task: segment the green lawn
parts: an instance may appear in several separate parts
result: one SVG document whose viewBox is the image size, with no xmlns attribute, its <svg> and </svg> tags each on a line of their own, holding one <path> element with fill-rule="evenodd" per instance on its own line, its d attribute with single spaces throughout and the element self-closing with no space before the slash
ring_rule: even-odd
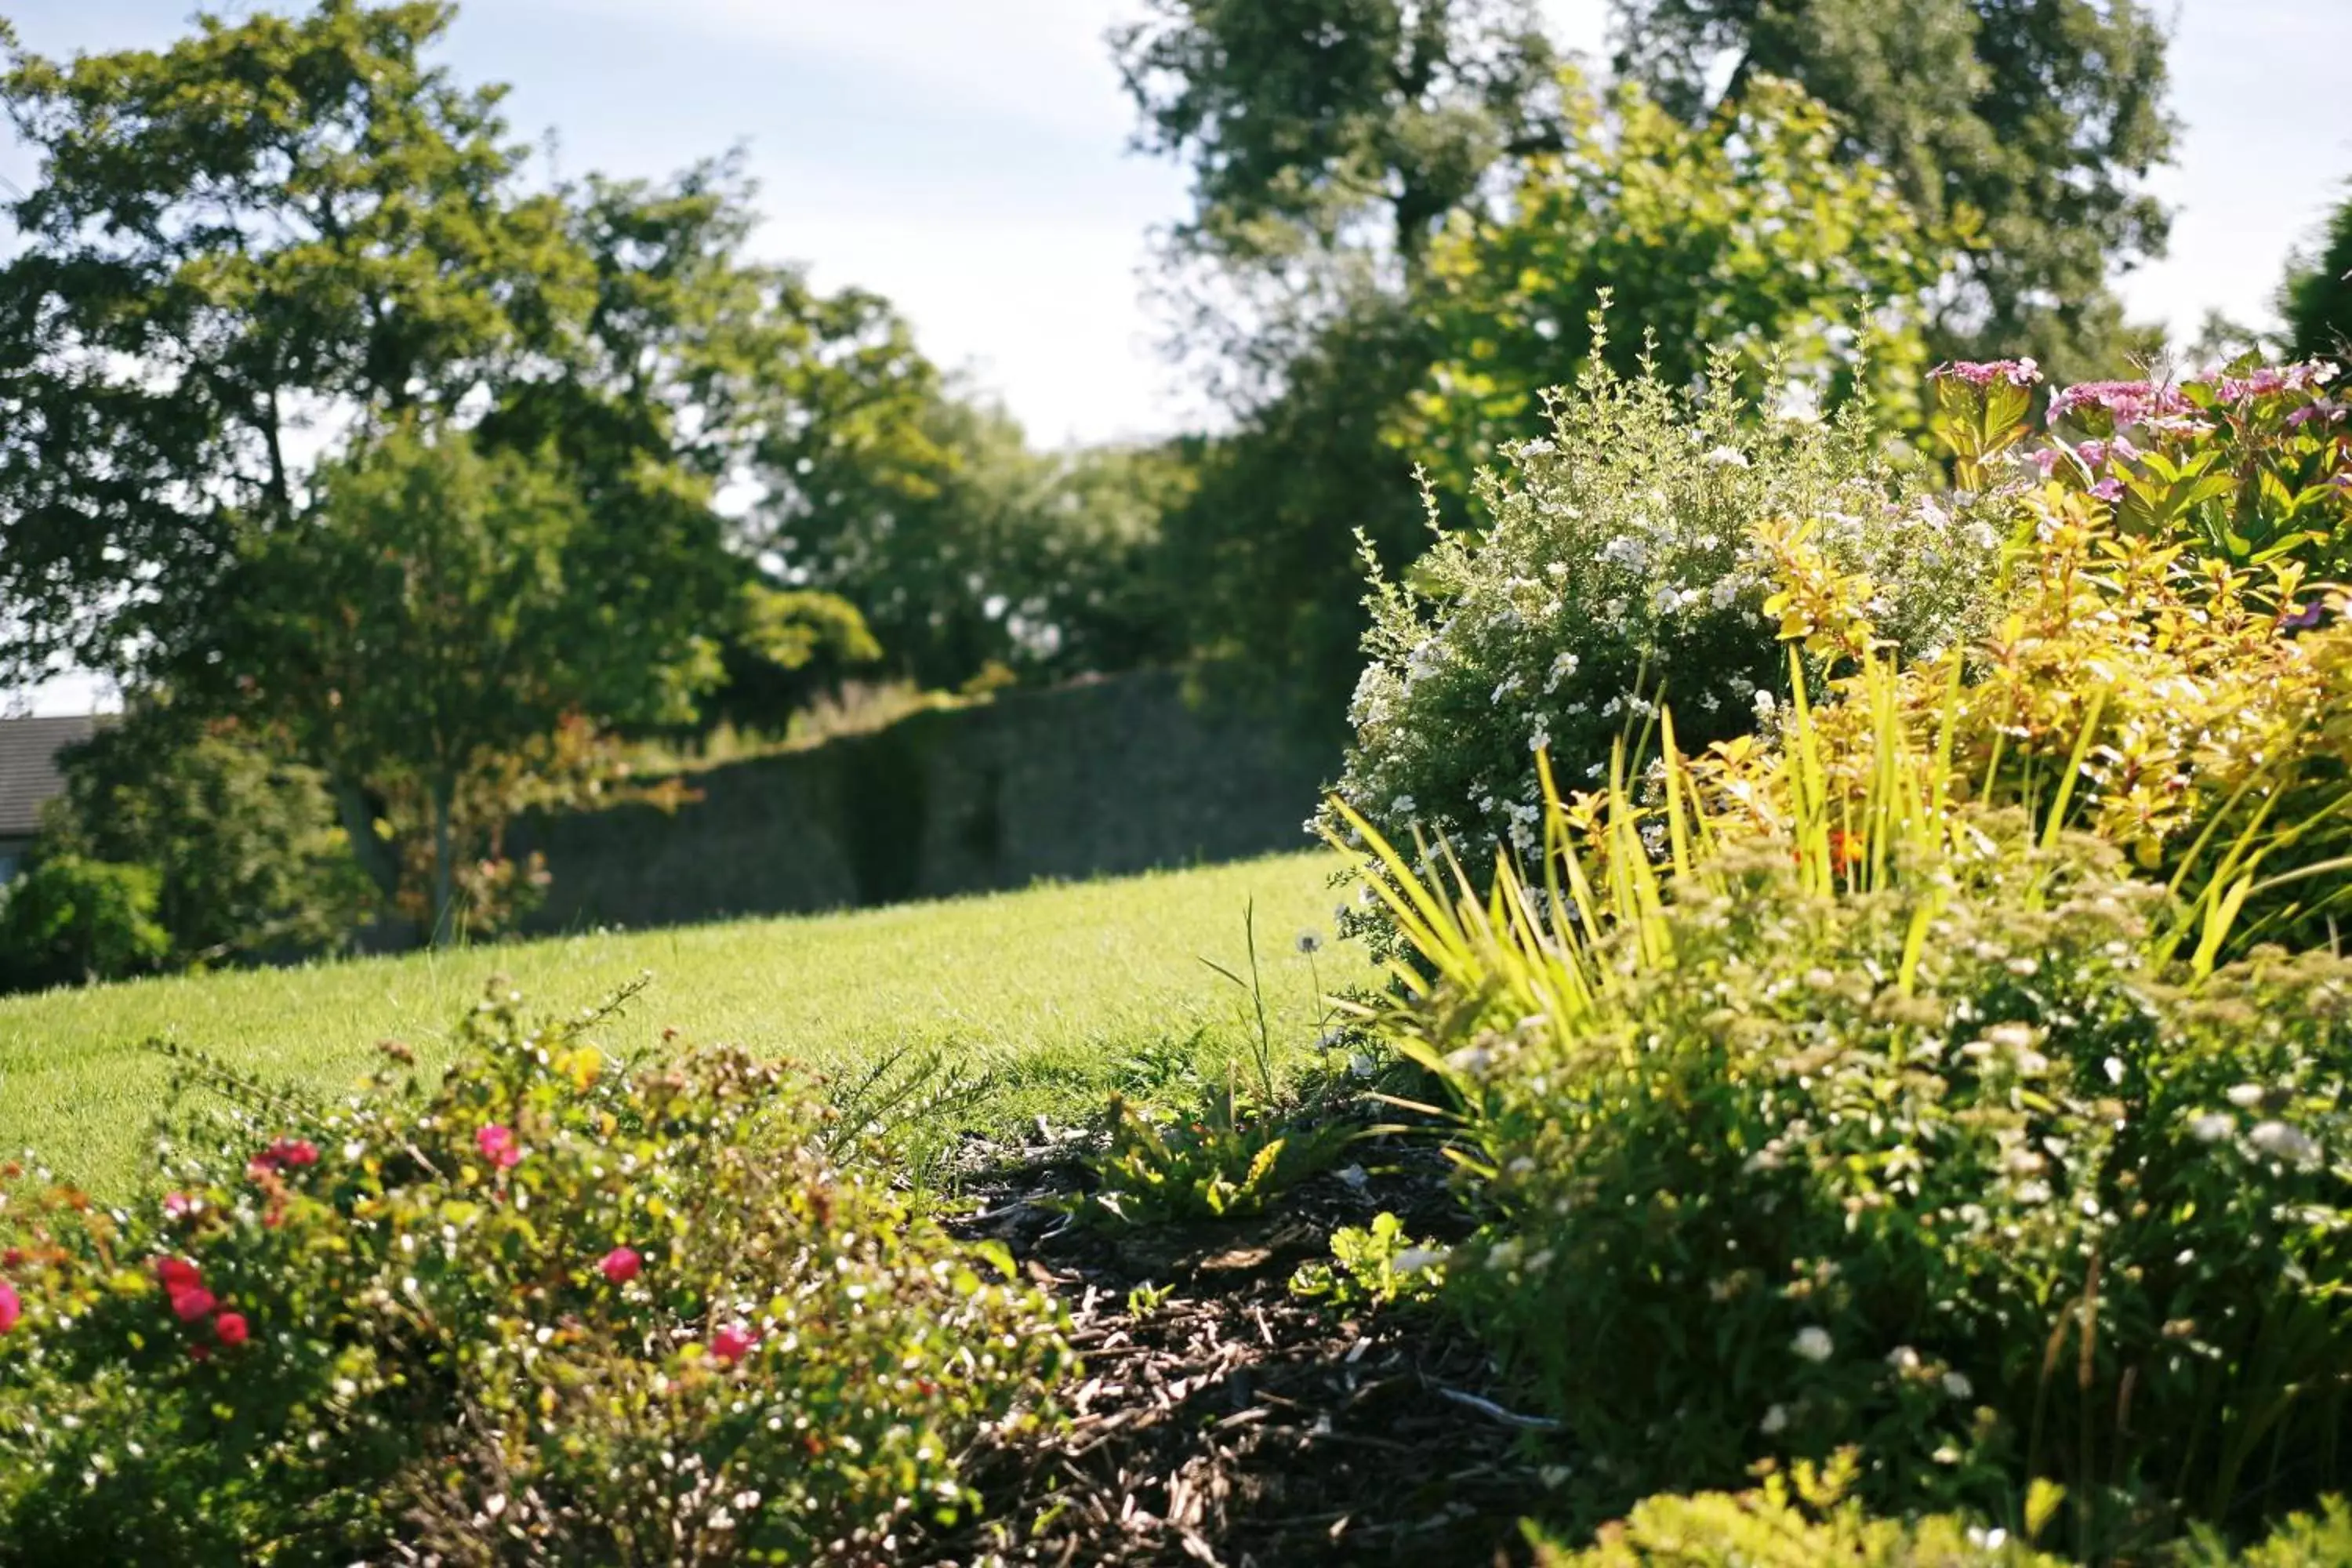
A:
<svg viewBox="0 0 2352 1568">
<path fill-rule="evenodd" d="M 624 1051 L 653 1042 L 670 1025 L 692 1040 L 726 1041 L 826 1067 L 845 1067 L 907 1047 L 941 1047 L 997 1076 L 986 1115 L 998 1123 L 1039 1113 L 1073 1117 L 1097 1102 L 1138 1055 L 1188 1046 L 1194 1058 L 1221 1060 L 1241 1048 L 1240 993 L 1200 962 L 1207 957 L 1245 973 L 1244 912 L 1255 901 L 1258 952 L 1278 1048 L 1294 1057 L 1308 1048 L 1317 1015 L 1308 961 L 1295 950 L 1300 930 L 1332 931 L 1334 857 L 1306 853 L 1185 871 L 828 916 L 757 921 L 137 983 L 0 1000 L 0 1150 L 27 1149 L 58 1174 L 108 1194 L 128 1189 L 167 1078 L 165 1065 L 140 1044 L 155 1036 L 187 1043 L 238 1067 L 332 1091 L 367 1071 L 376 1040 L 397 1037 L 429 1061 L 445 1049 L 450 1024 L 496 972 L 551 1010 L 578 1009 L 648 970 L 654 984 L 608 1038 Z M 1364 979 L 1367 963 L 1351 944 L 1329 946 L 1314 961 L 1326 991 Z"/>
</svg>

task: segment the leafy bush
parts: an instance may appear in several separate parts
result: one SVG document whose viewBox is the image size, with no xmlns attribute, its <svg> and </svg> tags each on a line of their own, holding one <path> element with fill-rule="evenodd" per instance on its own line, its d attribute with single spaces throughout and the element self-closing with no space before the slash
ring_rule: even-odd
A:
<svg viewBox="0 0 2352 1568">
<path fill-rule="evenodd" d="M 1792 82 L 1758 72 L 1746 77 L 1700 125 L 1686 125 L 1630 83 L 1599 95 L 1571 74 L 1560 83 L 1564 146 L 1525 160 L 1499 213 L 1458 214 L 1433 245 L 1421 305 L 1448 356 L 1412 403 L 1407 437 L 1458 515 L 1485 453 L 1527 429 L 1542 409 L 1540 390 L 1572 378 L 1590 344 L 1587 322 L 1601 302 L 1648 329 L 1644 342 L 1607 344 L 1612 364 L 1629 375 L 1647 363 L 1668 385 L 1685 385 L 1730 366 L 1748 395 L 1764 393 L 1769 374 L 1839 400 L 1866 384 L 1880 427 L 1916 429 L 1927 295 L 1948 267 L 1950 236 L 1930 233 L 1885 170 L 1836 157 L 1837 124 L 1824 107 Z M 1849 324 L 1872 324 L 1868 349 Z M 1709 364 L 1709 344 L 1736 351 Z"/>
<path fill-rule="evenodd" d="M 2233 941 L 2326 942 L 2331 905 L 2351 883 L 2314 879 L 2352 848 L 2340 821 L 2352 793 L 2352 634 L 2341 593 L 2311 581 L 2343 565 L 2352 546 L 2352 452 L 2333 434 L 2319 367 L 2292 366 L 2169 387 L 2113 383 L 2058 393 L 2061 427 L 2089 426 L 2101 435 L 2027 447 L 2022 396 L 2000 377 L 1946 376 L 1938 390 L 1962 467 L 2023 467 L 2051 478 L 2009 489 L 2020 521 L 1997 625 L 1981 643 L 1891 673 L 1874 665 L 1880 633 L 1864 601 L 1878 591 L 1781 531 L 1767 530 L 1784 632 L 1823 655 L 1866 665 L 1819 714 L 1813 759 L 1770 748 L 1734 748 L 1707 768 L 1717 796 L 1769 832 L 1784 829 L 1799 786 L 1789 768 L 1818 763 L 1828 788 L 1851 802 L 1872 787 L 1885 704 L 1897 710 L 1912 749 L 1948 759 L 1938 790 L 1947 801 L 2031 805 L 2049 822 L 2086 827 L 2125 848 L 2145 873 L 2242 900 Z"/>
<path fill-rule="evenodd" d="M 1391 1306 L 1401 1301 L 1424 1302 L 1436 1299 L 1444 1282 L 1447 1248 L 1411 1238 L 1398 1216 L 1383 1210 L 1369 1226 L 1342 1226 L 1330 1237 L 1330 1260 L 1304 1263 L 1294 1272 L 1289 1288 L 1294 1295 L 1345 1311 Z"/>
<path fill-rule="evenodd" d="M 42 844 L 55 851 L 154 868 L 159 878 L 157 918 L 171 936 L 173 963 L 208 963 L 256 952 L 311 951 L 334 945 L 359 924 L 370 893 L 345 845 L 321 774 L 277 754 L 232 725 L 195 723 L 167 706 L 150 703 L 106 728 L 62 759 L 67 788 L 45 818 Z"/>
<path fill-rule="evenodd" d="M 613 1563 L 873 1561 L 905 1519 L 954 1514 L 967 1504 L 955 1458 L 982 1428 L 1022 1422 L 1066 1353 L 1046 1304 L 1005 1281 L 1008 1258 L 955 1246 L 851 1162 L 809 1079 L 721 1047 L 632 1072 L 591 1043 L 607 1014 L 534 1026 L 496 985 L 461 1028 L 459 1061 L 436 1084 L 388 1068 L 347 1104 L 310 1110 L 198 1064 L 198 1078 L 232 1093 L 226 1134 L 167 1144 L 163 1193 L 127 1212 L 104 1212 L 74 1192 L 19 1193 L 0 1212 L 7 1249 L 0 1363 L 0 1554 L 20 1561 L 339 1562 L 384 1555 L 394 1541 L 446 1562 Z"/>
<path fill-rule="evenodd" d="M 1349 1124 L 1283 1115 L 1278 1109 L 1252 1102 L 1231 1083 L 1206 1095 L 1190 1116 L 1171 1118 L 1115 1095 L 1108 1108 L 1108 1144 L 1096 1164 L 1099 1186 L 1081 1200 L 1078 1212 L 1122 1225 L 1244 1217 L 1260 1214 L 1274 1196 L 1329 1167 L 1358 1129 Z"/>
<path fill-rule="evenodd" d="M 133 975 L 160 965 L 171 949 L 171 936 L 158 921 L 159 878 L 154 869 L 60 854 L 45 856 L 27 872 L 0 890 L 0 991 L 37 989 Z"/>
<path fill-rule="evenodd" d="M 1654 1496 L 1638 1502 L 1624 1520 L 1603 1527 L 1594 1546 L 1573 1552 L 1538 1537 L 1538 1568 L 2058 1568 L 2059 1561 L 2010 1539 L 2007 1531 L 1977 1525 L 1959 1516 L 1942 1513 L 1906 1522 L 1871 1517 L 1843 1494 L 1854 1477 L 1851 1453 L 1840 1455 L 1824 1468 L 1800 1460 L 1789 1472 L 1773 1472 L 1755 1491 Z"/>
<path fill-rule="evenodd" d="M 2000 536 L 1972 504 L 1930 495 L 1918 477 L 1894 470 L 1858 409 L 1832 419 L 1779 418 L 1759 425 L 1744 403 L 1722 391 L 1695 402 L 1650 375 L 1621 380 L 1597 356 L 1581 383 L 1551 403 L 1551 435 L 1507 449 L 1516 475 L 1485 481 L 1491 531 L 1445 535 L 1400 584 L 1376 580 L 1366 668 L 1349 711 L 1355 735 L 1339 795 L 1400 843 L 1416 827 L 1466 844 L 1492 838 L 1532 849 L 1540 809 L 1535 752 L 1547 749 L 1578 788 L 1602 777 L 1612 741 L 1670 698 L 1685 738 L 1699 743 L 1748 731 L 1787 688 L 1787 668 L 1762 606 L 1773 562 L 1753 530 L 1771 518 L 1811 520 L 1814 543 L 1842 568 L 1881 585 L 1874 605 L 1883 634 L 1911 648 L 1944 647 L 1976 635 Z M 1727 363 L 1712 385 L 1735 380 Z"/>
<path fill-rule="evenodd" d="M 1425 963 L 1387 1026 L 1407 1051 L 1453 1086 L 1476 1152 L 1484 1230 L 1448 1263 L 1446 1293 L 1591 1455 L 1606 1497 L 1735 1481 L 1754 1458 L 1861 1447 L 1864 1499 L 1890 1509 L 1962 1506 L 2001 1511 L 2035 1478 L 2068 1485 L 2078 1546 L 2099 1552 L 2163 1536 L 2186 1517 L 2240 1523 L 2336 1481 L 2333 1439 L 2352 1362 L 2352 1321 L 2336 1290 L 2352 1262 L 2340 1169 L 2352 1145 L 2352 963 L 2325 953 L 2259 954 L 2184 991 L 2148 930 L 2163 889 L 2116 880 L 2114 852 L 2092 840 L 2027 837 L 2016 817 L 1961 816 L 1948 845 L 1937 822 L 1863 811 L 1864 842 L 1836 843 L 1816 820 L 1740 852 L 1688 811 L 1688 778 L 1668 767 L 1672 876 L 1651 872 L 1622 801 L 1608 827 L 1622 844 L 1601 880 L 1568 859 L 1568 812 L 1551 807 L 1548 885 L 1528 890 L 1503 867 L 1494 900 L 1433 895 L 1392 856 L 1391 911 Z"/>
</svg>

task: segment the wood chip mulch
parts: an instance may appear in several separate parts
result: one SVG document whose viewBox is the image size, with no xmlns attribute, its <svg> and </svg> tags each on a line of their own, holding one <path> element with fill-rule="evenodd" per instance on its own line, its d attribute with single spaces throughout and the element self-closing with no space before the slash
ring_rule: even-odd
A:
<svg viewBox="0 0 2352 1568">
<path fill-rule="evenodd" d="M 1443 1161 L 1427 1146 L 1377 1142 L 1361 1148 L 1360 1166 L 1306 1184 L 1256 1221 L 1108 1233 L 1075 1225 L 1045 1202 L 1084 1185 L 1084 1166 L 1046 1151 L 974 1185 L 986 1205 L 958 1228 L 1005 1243 L 1031 1275 L 1068 1304 L 1084 1371 L 1059 1398 L 1067 1424 L 977 1455 L 966 1471 L 988 1502 L 982 1522 L 952 1536 L 921 1542 L 904 1561 L 949 1568 L 1002 1564 L 1216 1564 L 1244 1568 L 1317 1563 L 1412 1563 L 1420 1568 L 1526 1561 L 1517 1527 L 1563 1475 L 1560 1453 L 1510 1408 L 1485 1355 L 1465 1338 L 1418 1313 L 1388 1311 L 1354 1322 L 1291 1297 L 1286 1283 L 1298 1262 L 1327 1256 L 1331 1230 L 1392 1210 L 1416 1237 L 1458 1238 L 1465 1225 L 1444 1186 Z M 1129 1296 L 1143 1285 L 1169 1292 L 1153 1306 Z"/>
</svg>

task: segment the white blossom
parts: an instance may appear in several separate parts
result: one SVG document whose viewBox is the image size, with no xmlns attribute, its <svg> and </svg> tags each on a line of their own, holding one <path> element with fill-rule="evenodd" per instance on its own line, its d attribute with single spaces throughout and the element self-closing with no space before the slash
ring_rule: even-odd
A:
<svg viewBox="0 0 2352 1568">
<path fill-rule="evenodd" d="M 1791 1352 L 1802 1359 L 1817 1364 L 1828 1361 L 1834 1352 L 1834 1342 L 1827 1331 L 1818 1326 L 1810 1325 L 1797 1332 L 1790 1345 Z"/>
</svg>

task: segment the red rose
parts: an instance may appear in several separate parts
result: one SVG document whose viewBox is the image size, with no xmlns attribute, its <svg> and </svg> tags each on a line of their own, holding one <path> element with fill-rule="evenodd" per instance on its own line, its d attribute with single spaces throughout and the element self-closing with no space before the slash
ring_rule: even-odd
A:
<svg viewBox="0 0 2352 1568">
<path fill-rule="evenodd" d="M 199 1287 L 173 1290 L 170 1297 L 172 1308 L 175 1315 L 184 1321 L 193 1322 L 211 1313 L 216 1306 L 216 1300 L 212 1293 Z"/>
<path fill-rule="evenodd" d="M 611 1250 L 599 1262 L 597 1267 L 608 1281 L 616 1285 L 626 1283 L 640 1273 L 643 1262 L 641 1256 L 635 1248 L 622 1245 Z"/>
<path fill-rule="evenodd" d="M 247 1319 L 240 1313 L 233 1311 L 222 1311 L 215 1316 L 213 1326 L 216 1335 L 225 1345 L 234 1348 L 244 1344 L 248 1338 L 249 1329 Z"/>
</svg>

